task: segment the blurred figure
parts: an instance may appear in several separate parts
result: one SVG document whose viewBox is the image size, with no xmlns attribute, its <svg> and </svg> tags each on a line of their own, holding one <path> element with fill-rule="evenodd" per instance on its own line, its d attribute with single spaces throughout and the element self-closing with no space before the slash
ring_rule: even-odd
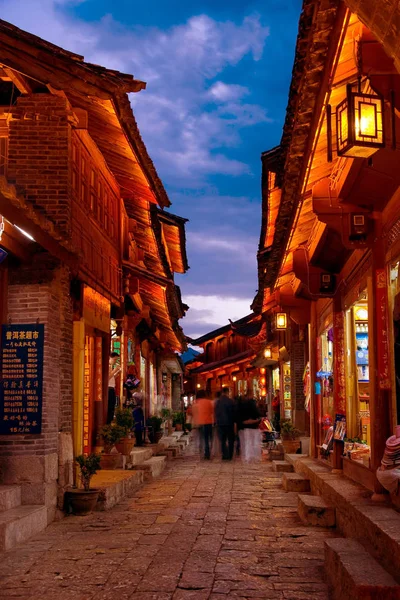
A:
<svg viewBox="0 0 400 600">
<path fill-rule="evenodd" d="M 141 447 L 143 444 L 144 420 L 144 413 L 142 408 L 143 398 L 143 394 L 136 392 L 133 395 L 134 407 L 132 413 L 134 420 L 134 430 L 136 442 L 136 446 Z"/>
<path fill-rule="evenodd" d="M 235 436 L 234 432 L 235 416 L 235 408 L 234 401 L 229 396 L 229 387 L 223 387 L 221 396 L 215 400 L 215 419 L 221 446 L 222 460 L 232 460 L 234 449 L 234 442 Z"/>
<path fill-rule="evenodd" d="M 237 419 L 240 438 L 241 442 L 240 446 L 242 458 L 244 462 L 259 461 L 261 458 L 261 439 L 262 435 L 259 426 L 261 419 L 257 405 L 250 391 L 246 394 L 246 398 L 239 403 Z"/>
<path fill-rule="evenodd" d="M 111 352 L 109 359 L 109 369 L 108 392 L 108 400 L 107 415 L 107 419 L 106 423 L 109 424 L 113 421 L 116 404 L 116 376 L 121 372 L 121 367 L 118 363 L 119 359 L 119 354 L 115 352 Z"/>
<path fill-rule="evenodd" d="M 199 390 L 196 395 L 197 399 L 196 405 L 197 407 L 197 417 L 200 439 L 200 452 L 204 451 L 204 459 L 209 460 L 211 453 L 211 448 L 210 448 L 212 436 L 213 423 L 214 419 L 213 403 L 207 396 L 205 390 Z"/>
</svg>

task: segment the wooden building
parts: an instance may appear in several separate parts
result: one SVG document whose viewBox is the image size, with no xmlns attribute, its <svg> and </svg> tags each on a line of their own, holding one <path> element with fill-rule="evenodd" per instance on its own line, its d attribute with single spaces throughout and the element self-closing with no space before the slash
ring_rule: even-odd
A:
<svg viewBox="0 0 400 600">
<path fill-rule="evenodd" d="M 266 399 L 266 391 L 265 370 L 262 364 L 256 364 L 260 348 L 264 343 L 266 325 L 262 318 L 252 314 L 251 315 L 208 333 L 195 340 L 189 340 L 192 345 L 201 347 L 203 352 L 186 364 L 185 384 L 184 388 L 186 396 L 194 396 L 197 389 L 204 389 L 212 397 L 225 386 L 230 388 L 232 397 L 243 395 L 250 389 L 256 399 Z"/>
<path fill-rule="evenodd" d="M 43 393 L 40 399 L 41 419 L 35 421 L 35 434 L 22 422 L 23 401 L 20 410 L 9 402 L 3 389 L 0 423 L 0 484 L 21 484 L 23 503 L 46 506 L 47 521 L 53 520 L 57 505 L 61 508 L 64 489 L 71 484 L 73 457 L 94 449 L 98 432 L 107 415 L 108 364 L 111 349 L 119 352 L 123 375 L 116 381 L 117 395 L 123 397 L 123 378 L 132 371 L 140 378 L 147 416 L 161 405 L 171 405 L 171 379 L 177 372 L 180 386 L 182 369 L 175 354 L 185 349 L 185 340 L 178 322 L 187 309 L 174 282 L 174 273 L 184 273 L 188 268 L 185 247 L 185 220 L 164 211 L 171 204 L 139 133 L 127 94 L 144 90 L 145 84 L 131 76 L 84 62 L 82 58 L 0 20 L 0 318 L 5 340 L 12 339 L 18 324 L 37 324 L 44 327 L 44 357 L 41 365 Z M 6 382 L 7 349 L 3 348 L 3 386 L 23 387 L 25 382 Z M 165 382 L 160 371 L 168 373 Z"/>
<path fill-rule="evenodd" d="M 384 452 L 386 438 L 393 434 L 400 419 L 398 376 L 399 286 L 400 227 L 398 151 L 400 95 L 399 58 L 395 32 L 399 17 L 398 2 L 377 3 L 366 0 L 321 2 L 306 0 L 303 5 L 285 125 L 280 146 L 263 155 L 263 220 L 258 258 L 260 287 L 252 308 L 260 314 L 285 313 L 292 340 L 296 328 L 307 341 L 305 352 L 309 373 L 308 392 L 310 397 L 309 412 L 313 456 L 334 466 L 342 467 L 345 474 L 376 491 L 381 490 L 374 475 Z M 348 437 L 364 442 L 343 455 L 343 423 Z M 294 348 L 289 344 L 289 353 L 293 361 Z"/>
</svg>

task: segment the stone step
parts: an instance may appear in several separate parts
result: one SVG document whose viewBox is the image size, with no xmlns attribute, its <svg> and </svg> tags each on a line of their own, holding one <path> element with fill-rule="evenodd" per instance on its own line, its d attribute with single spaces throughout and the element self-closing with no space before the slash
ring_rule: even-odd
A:
<svg viewBox="0 0 400 600">
<path fill-rule="evenodd" d="M 114 506 L 125 497 L 130 496 L 143 484 L 145 479 L 143 470 L 123 470 L 118 469 L 114 470 L 101 470 L 92 478 L 91 487 L 100 489 L 100 495 L 96 506 L 96 510 L 108 510 Z"/>
<path fill-rule="evenodd" d="M 331 587 L 333 600 L 341 600 L 347 598 L 354 600 L 376 600 L 380 599 L 391 600 L 400 600 L 400 587 L 389 573 L 355 540 L 343 538 L 325 539 L 325 566 L 328 582 Z"/>
<path fill-rule="evenodd" d="M 293 472 L 293 466 L 289 463 L 285 461 L 277 460 L 273 460 L 272 463 L 272 467 L 274 472 Z"/>
<path fill-rule="evenodd" d="M 304 524 L 309 525 L 325 527 L 334 527 L 336 522 L 335 515 L 335 509 L 331 506 L 329 506 L 321 496 L 306 495 L 299 494 L 298 499 L 298 513 Z"/>
<path fill-rule="evenodd" d="M 0 551 L 4 551 L 9 550 L 45 529 L 47 525 L 47 508 L 43 505 L 24 505 L 6 510 L 0 513 Z"/>
<path fill-rule="evenodd" d="M 287 473 L 287 472 L 283 474 L 282 480 L 282 484 L 285 491 L 290 492 L 310 492 L 310 480 L 296 473 Z"/>
<path fill-rule="evenodd" d="M 0 513 L 17 507 L 21 505 L 21 487 L 17 485 L 0 485 Z"/>
<path fill-rule="evenodd" d="M 158 477 L 162 473 L 166 466 L 166 460 L 167 460 L 165 456 L 154 456 L 144 462 L 141 466 L 151 473 L 152 478 Z"/>
<path fill-rule="evenodd" d="M 132 450 L 129 457 L 129 463 L 132 465 L 138 465 L 142 463 L 152 457 L 153 453 L 152 449 L 143 447 L 136 447 L 132 449 Z"/>
</svg>

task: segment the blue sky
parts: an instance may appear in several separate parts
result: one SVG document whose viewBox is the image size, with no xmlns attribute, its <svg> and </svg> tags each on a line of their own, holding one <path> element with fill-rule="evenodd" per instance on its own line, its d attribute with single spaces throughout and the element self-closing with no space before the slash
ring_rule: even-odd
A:
<svg viewBox="0 0 400 600">
<path fill-rule="evenodd" d="M 82 0 L 0 0 L 1 17 L 24 29 L 85 56 L 86 60 L 130 73 L 147 82 L 147 89 L 132 96 L 132 104 L 142 135 L 172 202 L 171 212 L 188 218 L 187 239 L 190 269 L 186 275 L 177 277 L 184 299 L 192 308 L 181 323 L 187 335 L 195 337 L 246 314 L 257 289 L 256 254 L 261 220 L 260 153 L 279 143 L 285 112 L 302 0 L 191 0 Z"/>
</svg>

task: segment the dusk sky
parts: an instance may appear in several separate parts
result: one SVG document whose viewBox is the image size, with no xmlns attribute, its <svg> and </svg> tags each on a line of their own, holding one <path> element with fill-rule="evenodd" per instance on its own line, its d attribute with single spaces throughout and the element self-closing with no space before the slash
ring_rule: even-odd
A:
<svg viewBox="0 0 400 600">
<path fill-rule="evenodd" d="M 248 314 L 257 287 L 256 256 L 261 220 L 260 153 L 279 143 L 286 106 L 302 0 L 190 0 L 6 0 L 0 0 L 1 18 L 76 53 L 83 54 L 86 60 L 129 73 L 147 82 L 147 89 L 132 96 L 132 105 L 142 136 L 172 202 L 171 212 L 187 218 L 187 245 L 190 268 L 188 274 L 175 278 L 182 291 L 184 301 L 192 307 L 181 323 L 187 335 L 194 337 Z"/>
</svg>

